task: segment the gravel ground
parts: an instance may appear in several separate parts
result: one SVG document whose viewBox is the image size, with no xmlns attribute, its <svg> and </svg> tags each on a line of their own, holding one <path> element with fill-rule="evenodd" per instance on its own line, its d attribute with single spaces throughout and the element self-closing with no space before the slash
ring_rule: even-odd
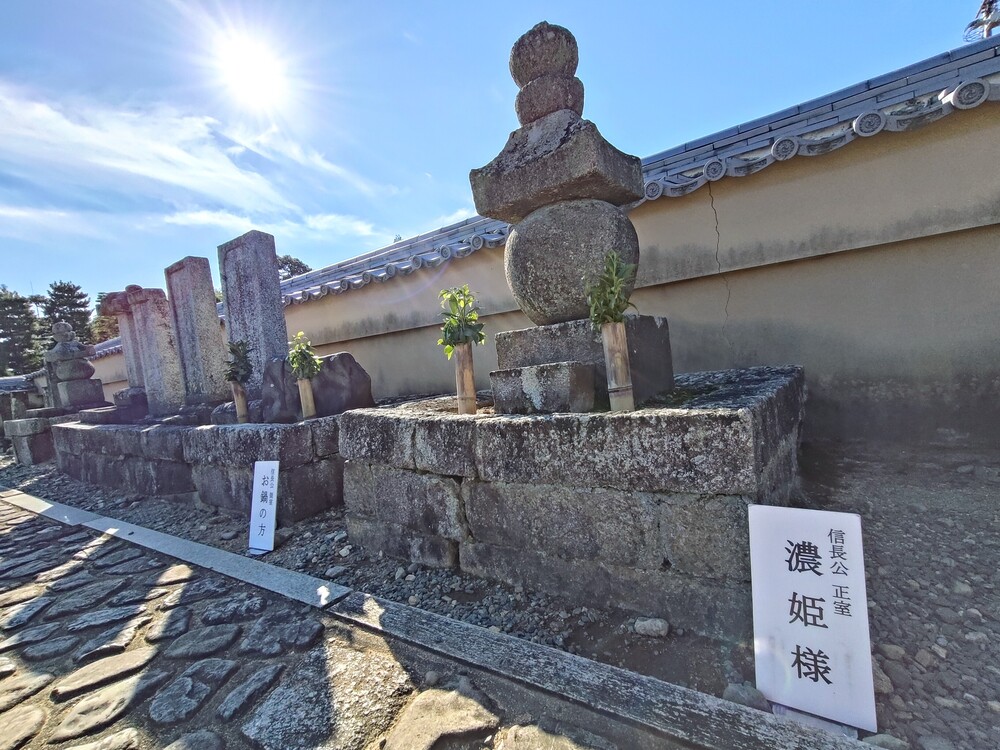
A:
<svg viewBox="0 0 1000 750">
<path fill-rule="evenodd" d="M 953 436 L 944 435 L 939 443 L 913 449 L 863 443 L 806 445 L 802 452 L 803 492 L 796 505 L 860 513 L 865 537 L 870 617 L 880 731 L 909 743 L 883 746 L 929 750 L 977 750 L 1000 747 L 1000 470 L 1000 451 L 966 447 Z M 674 630 L 665 639 L 636 635 L 633 614 L 578 607 L 545 594 L 515 589 L 448 571 L 432 570 L 374 557 L 349 542 L 342 513 L 328 512 L 279 532 L 281 546 L 265 558 L 269 563 L 323 577 L 364 592 L 648 674 L 720 696 L 727 683 L 753 679 L 752 652 Z M 0 458 L 0 484 L 241 554 L 245 551 L 245 523 L 208 509 L 177 506 L 154 498 L 138 498 L 87 485 L 57 473 L 53 466 L 20 467 L 6 457 Z"/>
</svg>

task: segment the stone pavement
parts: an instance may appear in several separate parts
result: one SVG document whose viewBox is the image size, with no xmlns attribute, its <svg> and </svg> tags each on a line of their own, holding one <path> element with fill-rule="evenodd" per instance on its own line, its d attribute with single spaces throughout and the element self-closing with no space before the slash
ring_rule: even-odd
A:
<svg viewBox="0 0 1000 750">
<path fill-rule="evenodd" d="M 792 727 L 764 714 L 637 675 L 343 589 L 326 608 L 310 606 L 268 590 L 268 569 L 279 579 L 288 572 L 235 556 L 264 589 L 150 549 L 143 528 L 125 527 L 138 544 L 82 525 L 87 516 L 63 506 L 61 523 L 12 505 L 38 500 L 12 491 L 0 493 L 0 750 L 49 747 L 88 750 L 337 748 L 341 750 L 565 750 L 691 747 L 759 747 L 844 748 L 855 744 Z M 88 514 L 92 527 L 108 521 Z"/>
</svg>

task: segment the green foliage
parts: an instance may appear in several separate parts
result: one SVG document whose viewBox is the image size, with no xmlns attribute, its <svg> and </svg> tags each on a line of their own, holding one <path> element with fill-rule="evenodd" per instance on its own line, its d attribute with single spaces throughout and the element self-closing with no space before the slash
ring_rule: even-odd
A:
<svg viewBox="0 0 1000 750">
<path fill-rule="evenodd" d="M 628 288 L 634 283 L 637 265 L 624 263 L 616 251 L 606 253 L 604 267 L 601 273 L 593 280 L 584 278 L 585 291 L 590 311 L 590 319 L 594 328 L 599 329 L 604 323 L 624 321 L 624 312 L 630 307 L 635 308 L 628 300 L 629 294 Z"/>
<path fill-rule="evenodd" d="M 230 382 L 236 382 L 242 384 L 248 382 L 253 372 L 253 367 L 248 355 L 255 349 L 246 340 L 232 341 L 228 346 L 231 359 L 228 364 L 224 374 L 225 379 Z"/>
<path fill-rule="evenodd" d="M 65 322 L 71 325 L 79 340 L 83 343 L 92 343 L 90 334 L 91 300 L 79 285 L 63 281 L 58 281 L 50 284 L 47 295 L 42 302 L 45 324 L 48 329 L 56 322 Z"/>
<path fill-rule="evenodd" d="M 316 354 L 309 340 L 305 338 L 304 332 L 299 331 L 289 345 L 288 361 L 296 378 L 301 380 L 313 378 L 320 372 L 322 361 Z"/>
<path fill-rule="evenodd" d="M 438 340 L 438 344 L 444 347 L 444 352 L 450 360 L 456 346 L 467 343 L 483 344 L 487 338 L 483 330 L 484 324 L 478 322 L 479 312 L 474 296 L 467 285 L 443 290 L 438 294 L 445 312 L 441 314 L 445 322 L 442 328 L 442 338 Z"/>
<path fill-rule="evenodd" d="M 41 332 L 39 322 L 30 300 L 0 284 L 0 376 L 10 374 L 26 374 L 40 368 L 42 361 Z"/>
<path fill-rule="evenodd" d="M 282 281 L 308 272 L 314 270 L 302 261 L 290 255 L 277 256 L 277 261 L 279 273 L 279 279 Z"/>
</svg>

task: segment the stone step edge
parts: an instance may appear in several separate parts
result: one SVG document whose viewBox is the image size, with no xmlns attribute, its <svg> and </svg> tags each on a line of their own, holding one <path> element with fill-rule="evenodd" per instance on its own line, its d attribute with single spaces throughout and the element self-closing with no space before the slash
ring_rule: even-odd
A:
<svg viewBox="0 0 1000 750">
<path fill-rule="evenodd" d="M 322 608 L 348 596 L 352 590 L 334 583 L 229 552 L 150 529 L 18 492 L 1 491 L 0 501 L 67 525 L 84 527 L 199 566 L 311 606 Z"/>
<path fill-rule="evenodd" d="M 337 584 L 150 529 L 0 487 L 0 501 L 71 526 L 82 526 L 210 570 L 320 609 L 343 622 L 404 642 L 521 684 L 560 697 L 690 745 L 715 750 L 747 750 L 774 746 L 789 750 L 844 750 L 871 747 L 858 741 L 840 737 L 696 691 L 534 643 L 351 590 Z"/>
</svg>

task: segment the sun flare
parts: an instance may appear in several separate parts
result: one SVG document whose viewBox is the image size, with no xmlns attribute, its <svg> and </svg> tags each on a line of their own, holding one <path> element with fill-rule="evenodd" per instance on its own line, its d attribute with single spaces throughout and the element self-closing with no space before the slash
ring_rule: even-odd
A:
<svg viewBox="0 0 1000 750">
<path fill-rule="evenodd" d="M 216 64 L 224 85 L 240 106 L 255 111 L 273 111 L 279 109 L 287 100 L 289 87 L 284 63 L 263 41 L 248 36 L 236 34 L 228 34 L 219 37 L 215 43 Z"/>
</svg>

